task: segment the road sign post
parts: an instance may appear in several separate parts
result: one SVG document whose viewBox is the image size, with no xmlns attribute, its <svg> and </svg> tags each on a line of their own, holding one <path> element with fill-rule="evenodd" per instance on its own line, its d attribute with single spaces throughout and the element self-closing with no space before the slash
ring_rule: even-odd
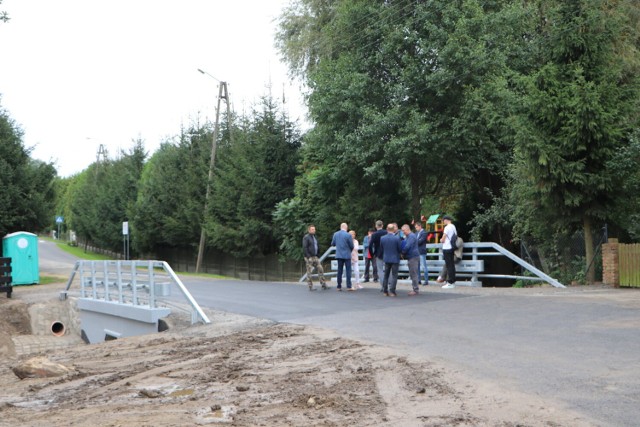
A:
<svg viewBox="0 0 640 427">
<path fill-rule="evenodd" d="M 129 258 L 129 230 L 128 221 L 126 221 L 122 223 L 123 245 L 123 254 L 126 260 L 130 259 Z"/>
<path fill-rule="evenodd" d="M 64 217 L 62 216 L 56 216 L 57 232 L 56 238 L 60 240 L 61 225 L 64 221 Z"/>
</svg>

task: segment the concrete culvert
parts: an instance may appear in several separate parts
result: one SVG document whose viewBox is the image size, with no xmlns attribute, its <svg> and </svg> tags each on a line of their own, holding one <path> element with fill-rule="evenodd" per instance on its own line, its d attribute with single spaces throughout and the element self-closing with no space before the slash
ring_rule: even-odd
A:
<svg viewBox="0 0 640 427">
<path fill-rule="evenodd" d="M 54 336 L 63 336 L 65 333 L 65 327 L 63 323 L 58 321 L 56 321 L 52 323 L 51 327 L 51 331 Z"/>
<path fill-rule="evenodd" d="M 166 319 L 162 319 L 162 318 L 158 320 L 158 332 L 163 332 L 170 329 L 171 326 L 170 325 L 168 320 Z"/>
</svg>

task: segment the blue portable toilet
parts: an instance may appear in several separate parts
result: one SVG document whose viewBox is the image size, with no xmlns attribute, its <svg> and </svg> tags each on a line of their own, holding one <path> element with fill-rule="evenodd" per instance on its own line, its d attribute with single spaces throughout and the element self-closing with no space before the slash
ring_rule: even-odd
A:
<svg viewBox="0 0 640 427">
<path fill-rule="evenodd" d="M 12 284 L 16 285 L 39 284 L 38 236 L 28 232 L 16 232 L 7 235 L 3 239 L 3 257 L 11 257 L 12 273 Z"/>
</svg>

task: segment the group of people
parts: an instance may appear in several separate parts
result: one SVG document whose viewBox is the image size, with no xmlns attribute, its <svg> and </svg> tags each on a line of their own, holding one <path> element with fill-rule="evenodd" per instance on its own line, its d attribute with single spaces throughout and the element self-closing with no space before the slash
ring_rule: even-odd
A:
<svg viewBox="0 0 640 427">
<path fill-rule="evenodd" d="M 428 285 L 428 272 L 426 258 L 427 235 L 420 222 L 415 223 L 415 233 L 407 223 L 399 229 L 397 223 L 388 223 L 385 230 L 382 220 L 375 223 L 375 229 L 371 229 L 363 240 L 365 265 L 364 282 L 369 282 L 369 272 L 372 271 L 373 281 L 377 282 L 382 275 L 381 291 L 385 296 L 396 297 L 396 289 L 400 259 L 406 259 L 412 286 L 409 296 L 418 296 L 422 274 L 424 278 L 424 285 Z M 361 290 L 359 266 L 359 244 L 354 230 L 348 231 L 347 223 L 342 223 L 339 230 L 334 233 L 331 244 L 335 249 L 335 258 L 337 262 L 337 290 L 342 292 L 342 279 L 345 272 L 347 291 Z M 445 225 L 441 240 L 445 266 L 436 280 L 443 284 L 442 289 L 454 289 L 456 280 L 455 265 L 456 257 L 454 250 L 461 247 L 455 226 L 450 216 L 446 215 L 442 219 Z M 303 239 L 303 252 L 307 273 L 307 283 L 310 291 L 315 290 L 312 280 L 313 268 L 317 269 L 319 279 L 322 289 L 328 289 L 319 257 L 319 250 L 315 225 L 308 225 L 308 232 Z M 352 272 L 355 273 L 355 285 L 352 281 Z"/>
</svg>

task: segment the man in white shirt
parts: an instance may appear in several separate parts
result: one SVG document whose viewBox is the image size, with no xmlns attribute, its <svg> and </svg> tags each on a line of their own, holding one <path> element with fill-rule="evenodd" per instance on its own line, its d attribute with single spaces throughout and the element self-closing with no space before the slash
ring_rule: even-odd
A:
<svg viewBox="0 0 640 427">
<path fill-rule="evenodd" d="M 457 241 L 457 231 L 455 225 L 452 224 L 452 218 L 445 214 L 443 221 L 445 225 L 441 241 L 442 245 L 443 255 L 447 272 L 446 284 L 441 287 L 444 289 L 451 289 L 455 288 L 455 283 L 456 279 L 455 274 L 455 267 L 454 250 L 451 243 Z"/>
</svg>

